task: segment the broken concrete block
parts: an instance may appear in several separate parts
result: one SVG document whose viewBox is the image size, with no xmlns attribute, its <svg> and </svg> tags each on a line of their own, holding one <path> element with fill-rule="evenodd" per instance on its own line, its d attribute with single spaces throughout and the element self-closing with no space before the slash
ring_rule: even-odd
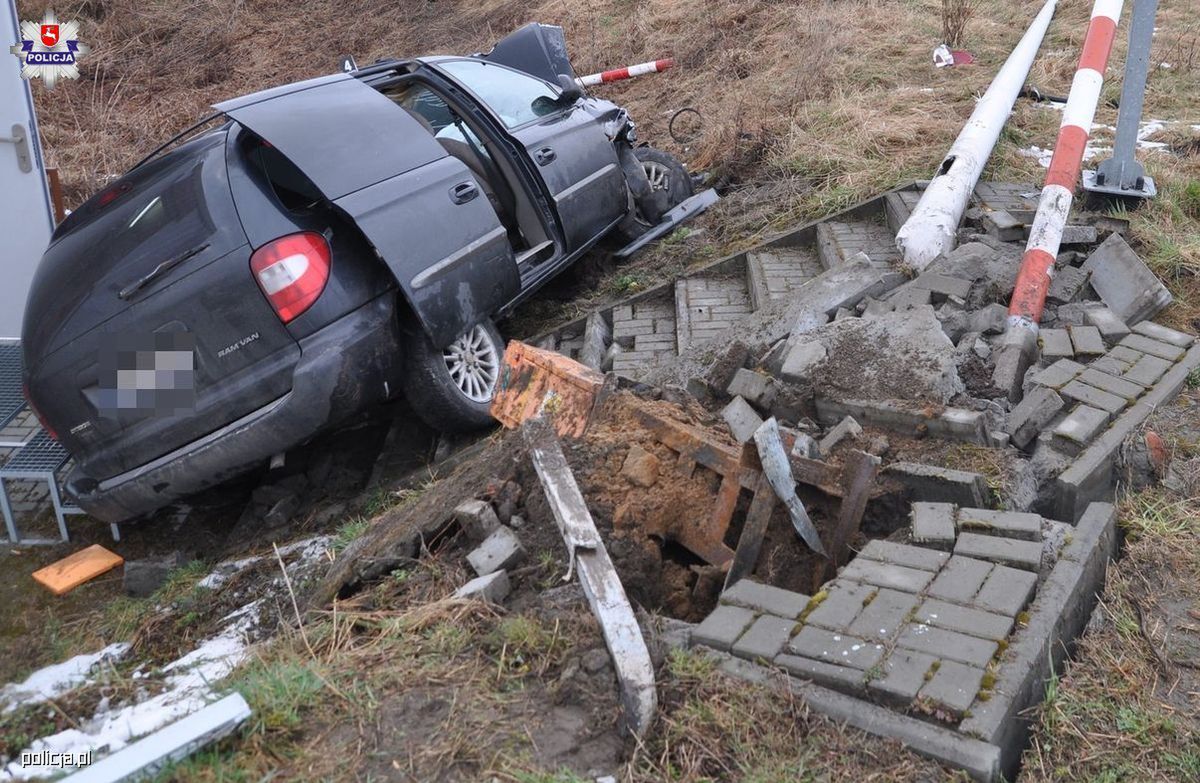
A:
<svg viewBox="0 0 1200 783">
<path fill-rule="evenodd" d="M 1104 302 L 1120 320 L 1129 325 L 1151 318 L 1173 301 L 1171 294 L 1157 277 L 1142 261 L 1119 234 L 1113 234 L 1090 255 L 1082 267 L 1091 273 L 1090 283 Z"/>
<path fill-rule="evenodd" d="M 981 218 L 981 223 L 986 234 L 1002 242 L 1018 241 L 1024 238 L 1025 225 L 1010 213 L 1003 210 L 986 211 Z"/>
<path fill-rule="evenodd" d="M 914 502 L 911 507 L 912 521 L 912 542 L 949 551 L 953 546 L 956 534 L 955 521 L 955 505 L 948 503 L 922 502 Z"/>
<path fill-rule="evenodd" d="M 873 298 L 868 298 L 864 300 L 865 306 L 862 310 L 862 317 L 866 318 L 879 316 L 890 312 L 895 308 L 890 300 L 886 302 Z"/>
<path fill-rule="evenodd" d="M 509 593 L 511 589 L 510 582 L 506 571 L 502 569 L 486 575 L 474 578 L 455 591 L 453 598 L 475 598 L 499 605 Z"/>
<path fill-rule="evenodd" d="M 754 433 L 762 424 L 763 420 L 748 402 L 743 397 L 738 396 L 733 398 L 729 404 L 722 409 L 722 415 L 738 443 L 746 443 L 752 438 Z"/>
<path fill-rule="evenodd" d="M 489 503 L 481 500 L 468 500 L 456 507 L 454 511 L 454 518 L 471 542 L 481 542 L 501 526 L 500 520 Z"/>
<path fill-rule="evenodd" d="M 767 375 L 743 368 L 738 368 L 726 390 L 729 395 L 742 397 L 759 409 L 764 410 L 769 409 L 777 395 L 777 388 L 773 379 Z"/>
<path fill-rule="evenodd" d="M 125 561 L 122 583 L 122 588 L 127 595 L 144 598 L 149 596 L 165 583 L 171 571 L 182 565 L 183 558 L 177 552 L 164 556 Z"/>
<path fill-rule="evenodd" d="M 888 310 L 907 310 L 924 305 L 929 305 L 932 301 L 932 291 L 928 288 L 916 287 L 914 283 L 898 291 L 888 299 L 887 304 L 891 306 Z"/>
<path fill-rule="evenodd" d="M 506 527 L 501 526 L 495 530 L 476 548 L 467 555 L 468 562 L 478 575 L 485 576 L 501 569 L 509 569 L 518 564 L 525 557 L 525 550 L 516 533 Z"/>
<path fill-rule="evenodd" d="M 1058 325 L 1062 327 L 1074 325 L 1078 326 L 1087 325 L 1086 313 L 1090 306 L 1095 306 L 1095 303 L 1083 302 L 1070 302 L 1059 305 L 1055 313 L 1055 319 Z"/>
<path fill-rule="evenodd" d="M 972 284 L 971 280 L 933 272 L 924 272 L 912 281 L 911 286 L 915 288 L 921 288 L 929 290 L 934 299 L 939 300 L 954 297 L 965 299 L 969 294 Z"/>
<path fill-rule="evenodd" d="M 1077 267 L 1065 266 L 1055 270 L 1048 289 L 1047 300 L 1052 303 L 1070 303 L 1076 300 L 1088 279 L 1089 272 Z"/>
<path fill-rule="evenodd" d="M 969 329 L 986 335 L 993 335 L 1000 334 L 1005 330 L 1007 323 L 1008 309 L 1003 304 L 992 303 L 978 310 L 971 317 Z"/>
<path fill-rule="evenodd" d="M 737 370 L 743 368 L 749 360 L 750 354 L 750 348 L 746 343 L 739 340 L 735 340 L 718 349 L 716 356 L 706 370 L 704 379 L 712 388 L 720 390 L 727 388 Z"/>
<path fill-rule="evenodd" d="M 823 344 L 815 340 L 798 343 L 786 353 L 780 373 L 783 379 L 789 382 L 796 383 L 803 382 L 810 377 L 815 366 L 826 359 L 827 352 Z"/>
<path fill-rule="evenodd" d="M 1088 245 L 1095 244 L 1098 240 L 1098 233 L 1096 227 L 1089 225 L 1065 225 L 1063 229 L 1060 241 L 1060 245 L 1064 246 L 1069 245 Z"/>
<path fill-rule="evenodd" d="M 802 433 L 796 432 L 795 439 L 791 451 L 791 455 L 811 459 L 818 459 L 820 456 L 820 448 L 816 440 L 811 436 L 806 433 Z"/>
<path fill-rule="evenodd" d="M 587 316 L 583 339 L 583 344 L 579 354 L 579 362 L 592 369 L 601 370 L 607 346 L 612 340 L 612 332 L 606 320 L 599 311 L 593 311 Z"/>
<path fill-rule="evenodd" d="M 847 437 L 859 438 L 864 430 L 852 416 L 846 416 L 823 437 L 819 444 L 820 453 L 827 455 L 843 440 Z"/>
<path fill-rule="evenodd" d="M 1047 365 L 1064 358 L 1071 359 L 1074 355 L 1074 351 L 1069 334 L 1065 329 L 1041 329 L 1039 335 L 1042 363 Z"/>
<path fill-rule="evenodd" d="M 842 307 L 837 310 L 834 316 L 834 320 L 839 320 L 845 318 L 852 317 L 856 316 L 855 315 L 854 311 L 846 308 Z"/>
<path fill-rule="evenodd" d="M 804 335 L 828 322 L 831 315 L 841 307 L 852 307 L 865 297 L 879 295 L 899 285 L 905 279 L 899 273 L 874 266 L 865 254 L 858 253 L 844 263 L 827 270 L 792 292 L 784 328 L 790 327 L 789 348 L 804 340 Z M 785 335 L 773 331 L 767 336 L 771 340 Z"/>
<path fill-rule="evenodd" d="M 1069 326 L 1068 330 L 1072 343 L 1074 351 L 1077 356 L 1098 356 L 1103 354 L 1106 350 L 1104 342 L 1099 329 L 1093 326 Z"/>
<path fill-rule="evenodd" d="M 642 487 L 650 487 L 657 481 L 660 467 L 660 461 L 656 456 L 639 445 L 634 444 L 629 450 L 621 470 L 622 475 L 633 484 Z"/>
<path fill-rule="evenodd" d="M 1051 388 L 1039 384 L 1015 406 L 1009 414 L 1007 431 L 1013 444 L 1019 448 L 1025 448 L 1039 433 L 1063 408 L 1065 404 L 1059 394 Z"/>
<path fill-rule="evenodd" d="M 884 468 L 887 474 L 899 480 L 909 491 L 915 501 L 949 503 L 965 507 L 985 507 L 991 504 L 991 494 L 985 478 L 977 473 L 916 463 L 896 462 Z"/>
</svg>

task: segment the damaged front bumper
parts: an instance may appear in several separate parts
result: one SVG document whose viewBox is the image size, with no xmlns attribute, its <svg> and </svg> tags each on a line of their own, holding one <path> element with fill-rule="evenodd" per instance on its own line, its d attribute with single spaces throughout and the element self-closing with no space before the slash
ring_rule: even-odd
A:
<svg viewBox="0 0 1200 783">
<path fill-rule="evenodd" d="M 630 257 L 651 242 L 670 233 L 679 225 L 693 218 L 720 200 L 716 191 L 710 188 L 692 196 L 678 204 L 664 215 L 662 221 L 614 254 L 619 259 Z"/>
</svg>

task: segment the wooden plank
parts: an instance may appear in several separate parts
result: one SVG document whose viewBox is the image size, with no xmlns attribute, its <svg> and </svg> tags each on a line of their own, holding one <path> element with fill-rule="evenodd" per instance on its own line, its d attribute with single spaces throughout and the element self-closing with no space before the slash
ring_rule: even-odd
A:
<svg viewBox="0 0 1200 783">
<path fill-rule="evenodd" d="M 723 589 L 727 590 L 741 579 L 750 575 L 757 561 L 770 518 L 778 503 L 778 499 L 768 480 L 760 475 L 759 485 L 753 496 L 737 546 L 727 574 Z"/>
<path fill-rule="evenodd" d="M 96 544 L 74 553 L 33 573 L 33 578 L 56 595 L 61 595 L 107 571 L 123 564 L 123 558 L 100 545 Z"/>
<path fill-rule="evenodd" d="M 830 540 L 829 558 L 822 578 L 814 578 L 814 592 L 825 581 L 834 577 L 838 568 L 846 562 L 850 541 L 860 528 L 864 511 L 876 479 L 881 461 L 879 457 L 853 449 L 847 454 L 842 473 L 843 498 Z"/>
<path fill-rule="evenodd" d="M 652 662 L 635 615 L 616 570 L 605 548 L 555 436 L 546 426 L 539 431 L 536 423 L 531 421 L 522 428 L 532 452 L 551 455 L 549 459 L 536 458 L 532 461 L 556 520 L 571 518 L 572 533 L 560 522 L 560 531 L 572 554 L 574 566 L 587 600 L 599 623 L 617 675 L 625 724 L 635 736 L 642 736 L 652 723 L 657 707 L 657 696 Z M 593 549 L 578 548 L 574 542 L 577 536 L 598 542 Z"/>
<path fill-rule="evenodd" d="M 172 763 L 180 761 L 196 751 L 230 734 L 251 715 L 251 709 L 240 694 L 232 694 L 166 726 L 81 770 L 65 778 L 69 783 L 114 783 L 151 777 Z"/>
</svg>

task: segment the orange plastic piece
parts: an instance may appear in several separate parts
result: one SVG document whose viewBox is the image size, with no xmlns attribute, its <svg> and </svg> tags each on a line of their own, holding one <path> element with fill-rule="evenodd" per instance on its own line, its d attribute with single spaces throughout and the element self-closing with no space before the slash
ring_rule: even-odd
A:
<svg viewBox="0 0 1200 783">
<path fill-rule="evenodd" d="M 56 595 L 62 595 L 80 585 L 124 563 L 124 558 L 97 544 L 74 553 L 33 573 L 32 577 Z"/>
<path fill-rule="evenodd" d="M 507 428 L 516 428 L 528 419 L 542 415 L 549 419 L 560 436 L 578 438 L 583 435 L 595 412 L 603 403 L 614 385 L 606 381 L 605 375 L 558 353 L 542 349 L 514 340 L 506 348 L 499 384 L 490 413 Z"/>
</svg>

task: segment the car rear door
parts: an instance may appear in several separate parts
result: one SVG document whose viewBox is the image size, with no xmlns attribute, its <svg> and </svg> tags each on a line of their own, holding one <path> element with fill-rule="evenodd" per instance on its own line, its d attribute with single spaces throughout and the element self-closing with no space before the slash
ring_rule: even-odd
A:
<svg viewBox="0 0 1200 783">
<path fill-rule="evenodd" d="M 439 59 L 431 64 L 471 93 L 489 109 L 526 151 L 554 201 L 569 252 L 602 235 L 624 215 L 627 205 L 625 180 L 613 145 L 597 121 L 578 104 L 562 107 L 557 104 L 558 89 L 539 79 L 504 66 L 476 59 Z"/>
<path fill-rule="evenodd" d="M 473 174 L 463 163 L 450 156 L 414 118 L 382 94 L 350 75 L 337 75 L 236 99 L 214 106 L 274 146 L 310 179 L 322 195 L 352 218 L 393 273 L 417 317 L 437 347 L 443 346 L 516 296 L 521 284 L 507 234 Z"/>
</svg>

